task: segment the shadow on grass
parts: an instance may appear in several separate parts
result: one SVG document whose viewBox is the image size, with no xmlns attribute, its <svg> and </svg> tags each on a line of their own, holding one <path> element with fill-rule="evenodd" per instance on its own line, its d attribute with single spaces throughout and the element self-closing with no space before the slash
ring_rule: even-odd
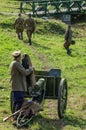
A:
<svg viewBox="0 0 86 130">
<path fill-rule="evenodd" d="M 7 29 L 13 29 L 13 24 L 9 23 L 0 23 L 0 28 Z"/>
<path fill-rule="evenodd" d="M 0 90 L 3 89 L 3 86 L 0 86 Z"/>
<path fill-rule="evenodd" d="M 39 129 L 42 130 L 49 130 L 47 129 L 52 130 L 54 129 L 55 130 L 62 130 L 65 126 L 70 125 L 70 126 L 79 127 L 83 129 L 84 129 L 86 124 L 86 120 L 84 119 L 73 116 L 65 116 L 65 118 L 63 119 L 55 119 L 45 118 L 40 115 L 37 116 L 32 119 L 33 120 L 29 122 L 28 125 L 23 127 L 24 128 L 28 129 L 30 127 L 36 124 L 37 122 L 39 125 Z"/>
<path fill-rule="evenodd" d="M 42 46 L 41 43 L 39 45 L 38 43 L 33 41 L 33 43 L 31 43 L 35 46 L 33 47 L 39 47 L 45 49 L 45 50 L 49 50 L 50 48 L 46 46 Z"/>
<path fill-rule="evenodd" d="M 4 97 L 4 100 L 1 96 L 0 98 L 0 106 L 4 106 L 6 103 L 8 99 L 9 101 L 9 97 Z"/>
<path fill-rule="evenodd" d="M 25 42 L 23 43 L 29 45 L 28 40 L 26 39 L 22 41 Z"/>
<path fill-rule="evenodd" d="M 63 35 L 65 32 L 64 28 L 60 25 L 54 22 L 55 23 L 51 22 L 43 22 L 41 23 L 38 25 L 39 27 L 36 31 L 37 34 L 56 34 Z M 41 24 L 42 26 L 39 25 Z"/>
<path fill-rule="evenodd" d="M 24 44 L 27 45 L 29 46 L 27 47 L 31 46 L 29 47 L 33 46 L 31 47 L 35 46 L 33 47 L 39 47 L 46 50 L 49 50 L 50 48 L 46 46 L 41 46 L 43 45 L 36 43 L 38 42 L 34 42 L 32 39 L 32 45 L 29 45 L 29 44 L 28 40 L 23 40 Z"/>
<path fill-rule="evenodd" d="M 71 125 L 77 127 L 77 126 L 83 129 L 85 128 L 86 124 L 86 119 L 83 119 L 83 118 L 70 115 L 69 116 L 65 116 L 65 119 L 64 117 L 63 122 L 67 125 Z"/>
</svg>

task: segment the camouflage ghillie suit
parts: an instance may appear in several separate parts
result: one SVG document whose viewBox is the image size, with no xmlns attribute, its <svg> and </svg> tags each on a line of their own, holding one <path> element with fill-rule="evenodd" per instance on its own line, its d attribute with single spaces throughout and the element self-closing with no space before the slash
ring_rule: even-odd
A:
<svg viewBox="0 0 86 130">
<path fill-rule="evenodd" d="M 23 38 L 24 25 L 24 20 L 21 16 L 21 14 L 19 14 L 19 18 L 16 19 L 14 25 L 14 26 L 16 30 L 16 32 L 18 36 L 18 38 L 22 40 Z"/>
<path fill-rule="evenodd" d="M 70 45 L 72 40 L 72 33 L 71 26 L 69 25 L 65 33 L 65 41 L 64 46 L 67 51 L 67 54 L 70 54 L 71 52 L 69 48 Z"/>
<path fill-rule="evenodd" d="M 31 14 L 29 14 L 29 18 L 26 19 L 24 24 L 25 26 L 28 38 L 28 41 L 30 45 L 32 44 L 31 39 L 33 32 L 34 34 L 35 28 L 36 26 L 35 21 L 32 17 L 31 19 Z"/>
<path fill-rule="evenodd" d="M 34 72 L 34 68 L 32 72 L 30 75 L 26 76 L 27 88 L 28 91 L 28 87 L 31 86 L 33 87 L 36 83 L 35 75 Z M 29 67 L 33 67 L 32 64 L 31 60 L 29 56 L 30 55 L 24 54 L 22 60 L 22 64 L 25 69 L 29 69 Z"/>
</svg>

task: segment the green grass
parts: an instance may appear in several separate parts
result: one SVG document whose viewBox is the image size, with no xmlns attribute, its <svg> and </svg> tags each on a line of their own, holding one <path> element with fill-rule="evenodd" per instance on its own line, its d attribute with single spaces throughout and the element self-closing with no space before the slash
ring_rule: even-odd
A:
<svg viewBox="0 0 86 130">
<path fill-rule="evenodd" d="M 20 11 L 19 12 L 20 2 L 17 0 L 3 0 L 5 1 L 1 0 L 0 1 L 0 6 L 1 4 L 0 8 L 0 12 L 13 13 L 19 13 Z"/>
<path fill-rule="evenodd" d="M 66 114 L 64 118 L 60 120 L 58 117 L 57 112 L 57 100 L 51 99 L 46 99 L 45 102 L 44 107 L 44 111 L 42 112 L 30 122 L 27 128 L 23 128 L 20 130 L 74 130 L 85 130 L 86 128 L 86 24 L 85 22 L 72 25 L 73 34 L 73 38 L 76 42 L 75 46 L 71 46 L 72 52 L 72 56 L 67 56 L 66 51 L 63 46 L 64 40 L 64 33 L 67 26 L 59 20 L 55 20 L 53 19 L 47 20 L 47 21 L 42 19 L 36 18 L 37 26 L 36 31 L 32 39 L 33 43 L 32 47 L 27 44 L 27 37 L 25 31 L 24 32 L 24 41 L 22 41 L 18 40 L 15 31 L 13 27 L 14 19 L 15 21 L 16 16 L 8 16 L 0 15 L 0 116 L 0 130 L 17 130 L 17 129 L 12 123 L 12 121 L 4 122 L 2 121 L 4 117 L 8 116 L 11 113 L 10 108 L 10 98 L 9 100 L 10 94 L 10 77 L 9 66 L 12 60 L 12 56 L 11 55 L 14 50 L 16 50 L 20 49 L 23 53 L 25 52 L 29 54 L 32 60 L 33 66 L 34 64 L 35 69 L 44 70 L 49 70 L 52 68 L 60 68 L 62 72 L 62 77 L 66 77 L 68 84 L 68 104 Z M 6 0 L 2 3 L 2 4 L 6 5 Z M 26 18 L 26 16 L 23 17 Z"/>
</svg>

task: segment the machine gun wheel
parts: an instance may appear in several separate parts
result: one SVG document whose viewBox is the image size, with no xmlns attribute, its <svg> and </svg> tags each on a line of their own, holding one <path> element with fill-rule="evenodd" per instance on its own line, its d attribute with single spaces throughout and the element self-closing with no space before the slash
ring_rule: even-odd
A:
<svg viewBox="0 0 86 130">
<path fill-rule="evenodd" d="M 16 124 L 18 128 L 19 128 L 28 124 L 32 119 L 34 115 L 31 113 L 31 110 L 29 113 L 25 114 L 26 111 L 24 110 L 20 112 L 17 119 Z"/>
<path fill-rule="evenodd" d="M 58 90 L 58 114 L 60 118 L 63 118 L 66 110 L 67 102 L 67 83 L 66 79 L 62 78 L 60 82 L 60 84 Z"/>
</svg>

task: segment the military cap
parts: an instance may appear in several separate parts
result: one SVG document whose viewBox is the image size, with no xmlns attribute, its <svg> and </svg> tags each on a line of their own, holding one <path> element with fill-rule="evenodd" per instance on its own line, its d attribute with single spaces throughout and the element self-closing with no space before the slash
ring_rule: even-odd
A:
<svg viewBox="0 0 86 130">
<path fill-rule="evenodd" d="M 19 57 L 21 55 L 21 51 L 19 50 L 17 50 L 13 52 L 12 55 L 14 57 Z"/>
<path fill-rule="evenodd" d="M 29 13 L 28 16 L 31 17 L 31 13 Z"/>
</svg>

